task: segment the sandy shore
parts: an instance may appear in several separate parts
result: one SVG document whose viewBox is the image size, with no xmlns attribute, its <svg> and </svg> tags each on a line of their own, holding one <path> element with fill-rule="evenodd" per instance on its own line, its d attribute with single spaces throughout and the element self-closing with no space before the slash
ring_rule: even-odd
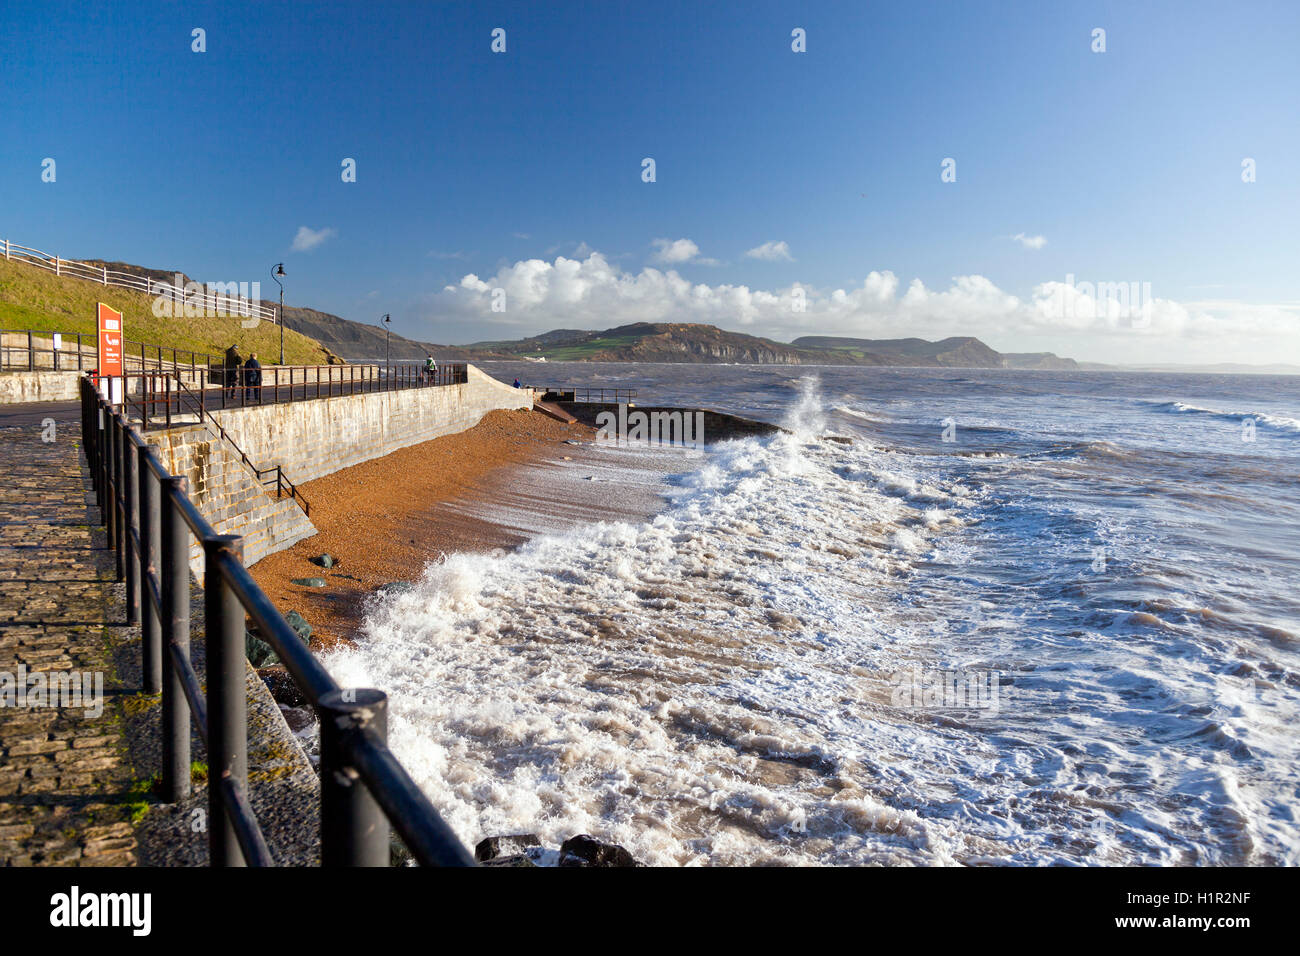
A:
<svg viewBox="0 0 1300 956">
<path fill-rule="evenodd" d="M 446 553 L 515 547 L 528 537 L 527 532 L 487 516 L 491 500 L 519 493 L 520 476 L 527 473 L 533 486 L 546 467 L 582 456 L 582 448 L 564 442 L 591 442 L 594 432 L 583 424 L 568 425 L 532 411 L 494 411 L 468 431 L 412 446 L 304 484 L 301 489 L 311 504 L 311 519 L 319 533 L 284 551 L 266 557 L 250 568 L 252 575 L 282 611 L 297 610 L 312 624 L 314 650 L 352 639 L 362 619 L 365 602 L 381 584 L 416 579 L 427 564 Z M 340 560 L 336 567 L 325 570 L 308 560 L 325 552 Z M 328 582 L 324 588 L 294 585 L 292 579 L 322 577 Z M 534 488 L 531 493 L 545 497 L 545 489 Z"/>
</svg>

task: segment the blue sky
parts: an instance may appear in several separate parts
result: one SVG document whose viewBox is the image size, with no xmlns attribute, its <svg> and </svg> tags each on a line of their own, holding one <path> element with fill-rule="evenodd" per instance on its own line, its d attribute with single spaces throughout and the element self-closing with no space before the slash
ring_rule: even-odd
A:
<svg viewBox="0 0 1300 956">
<path fill-rule="evenodd" d="M 0 102 L 0 236 L 65 256 L 121 259 L 216 281 L 269 281 L 270 266 L 285 261 L 288 301 L 368 322 L 390 311 L 400 332 L 440 343 L 511 337 L 555 327 L 599 328 L 640 319 L 706 321 L 754 334 L 977 335 L 1003 351 L 1048 349 L 1093 360 L 1300 361 L 1300 56 L 1300 4 L 786 3 L 437 3 L 84 5 L 10 2 L 0 9 L 5 95 Z M 1078 282 L 1146 282 L 1155 311 L 1134 322 L 1095 302 L 1062 318 L 1048 306 L 1069 274 Z M 303 226 L 323 237 L 312 249 L 292 248 Z M 807 53 L 791 51 L 792 28 L 807 30 Z M 340 180 L 343 158 L 357 160 L 357 182 Z M 940 182 L 941 161 L 956 159 L 956 182 Z M 506 53 L 490 51 L 494 27 L 506 29 Z M 41 182 L 43 158 L 56 159 L 57 181 Z M 193 28 L 206 30 L 206 53 L 191 52 Z M 656 159 L 656 182 L 642 182 L 642 158 Z M 1256 182 L 1242 182 L 1242 159 L 1256 160 Z M 1092 52 L 1094 28 L 1106 30 L 1106 52 Z M 505 312 L 491 311 L 493 288 L 505 289 Z M 789 306 L 796 287 L 809 304 L 802 314 Z"/>
</svg>

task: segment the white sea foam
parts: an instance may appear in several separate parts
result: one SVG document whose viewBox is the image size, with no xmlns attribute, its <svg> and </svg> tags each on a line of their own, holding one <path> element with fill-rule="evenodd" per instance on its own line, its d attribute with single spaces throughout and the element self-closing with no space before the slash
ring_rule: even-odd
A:
<svg viewBox="0 0 1300 956">
<path fill-rule="evenodd" d="M 1251 411 L 1229 411 L 1201 406 L 1180 401 L 1175 401 L 1167 405 L 1173 411 L 1184 413 L 1206 415 L 1239 423 L 1248 419 L 1285 431 L 1300 432 L 1300 420 L 1282 415 Z"/>
<path fill-rule="evenodd" d="M 815 384 L 805 383 L 780 436 L 725 443 L 671 489 L 668 510 L 648 522 L 611 521 L 535 539 L 507 556 L 457 555 L 429 567 L 414 590 L 388 597 L 371 614 L 358 649 L 332 654 L 326 664 L 344 684 L 383 687 L 391 697 L 390 739 L 402 760 L 463 840 L 532 831 L 553 845 L 580 831 L 615 841 L 651 863 L 1149 863 L 1297 861 L 1297 838 L 1285 808 L 1296 783 L 1292 695 L 1260 696 L 1261 679 L 1281 688 L 1297 677 L 1253 643 L 1201 640 L 1192 604 L 1086 606 L 1099 581 L 1087 567 L 1099 544 L 1116 575 L 1136 582 L 1162 565 L 1142 531 L 1082 501 L 1020 502 L 1055 460 L 943 459 L 816 441 L 826 428 Z M 994 668 L 1006 682 L 1000 712 L 916 711 L 893 700 L 896 675 L 914 666 Z M 987 474 L 1025 476 L 1017 496 L 985 490 Z M 1070 626 L 1042 629 L 1053 613 Z M 1244 660 L 1259 679 L 1232 670 Z"/>
</svg>

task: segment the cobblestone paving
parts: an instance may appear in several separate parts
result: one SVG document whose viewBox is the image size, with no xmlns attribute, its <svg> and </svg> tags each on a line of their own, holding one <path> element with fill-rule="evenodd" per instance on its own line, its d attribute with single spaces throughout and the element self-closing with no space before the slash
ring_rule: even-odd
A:
<svg viewBox="0 0 1300 956">
<path fill-rule="evenodd" d="M 89 480 L 81 465 L 79 421 L 74 410 L 71 421 L 62 416 L 53 429 L 36 424 L 0 424 L 0 865 L 130 865 L 137 862 L 138 849 L 132 816 L 144 799 L 126 754 L 124 713 L 140 688 L 121 686 L 112 662 L 111 644 L 127 638 L 122 586 L 114 583 L 113 554 L 107 549 Z M 34 688 L 32 673 L 85 672 L 103 674 L 102 715 L 87 707 L 17 706 L 17 685 L 26 670 L 26 688 Z"/>
</svg>

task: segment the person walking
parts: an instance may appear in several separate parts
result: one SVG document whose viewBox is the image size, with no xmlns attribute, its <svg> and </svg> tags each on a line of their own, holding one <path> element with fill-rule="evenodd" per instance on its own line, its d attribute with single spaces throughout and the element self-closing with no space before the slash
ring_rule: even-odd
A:
<svg viewBox="0 0 1300 956">
<path fill-rule="evenodd" d="M 424 370 L 424 377 L 427 383 L 432 383 L 436 381 L 437 371 L 436 361 L 431 354 L 427 354 Z"/>
<path fill-rule="evenodd" d="M 232 401 L 240 382 L 242 361 L 237 345 L 233 344 L 225 351 L 225 370 L 223 386 L 230 390 Z"/>
<path fill-rule="evenodd" d="M 254 401 L 261 403 L 261 367 L 257 359 L 256 353 L 251 353 L 243 368 L 244 374 L 245 402 Z"/>
</svg>

